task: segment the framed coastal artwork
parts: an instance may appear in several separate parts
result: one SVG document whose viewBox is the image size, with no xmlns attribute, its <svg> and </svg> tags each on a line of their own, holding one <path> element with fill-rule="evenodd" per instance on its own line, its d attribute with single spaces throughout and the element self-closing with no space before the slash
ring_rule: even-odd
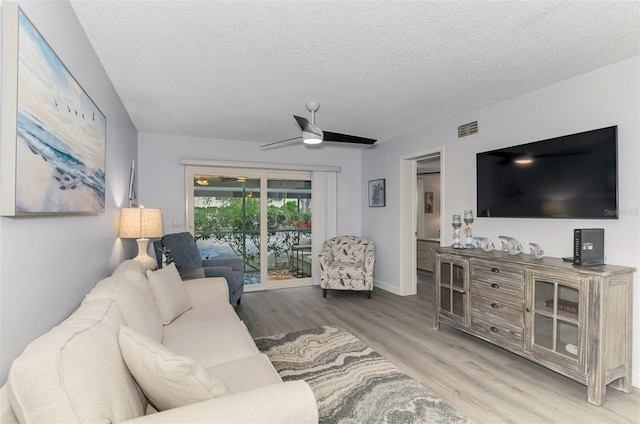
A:
<svg viewBox="0 0 640 424">
<path fill-rule="evenodd" d="M 106 118 L 58 57 L 30 20 L 17 5 L 5 2 L 2 9 L 2 112 L 0 148 L 0 215 L 9 216 L 70 214 L 92 214 L 104 212 L 105 194 Z"/>
<path fill-rule="evenodd" d="M 378 179 L 376 180 L 371 180 L 368 182 L 369 202 L 369 207 L 384 207 L 386 203 L 385 196 L 385 179 Z"/>
</svg>

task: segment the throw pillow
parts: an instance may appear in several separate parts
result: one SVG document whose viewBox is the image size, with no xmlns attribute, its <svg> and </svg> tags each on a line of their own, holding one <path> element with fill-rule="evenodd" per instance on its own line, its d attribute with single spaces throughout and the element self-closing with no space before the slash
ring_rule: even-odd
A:
<svg viewBox="0 0 640 424">
<path fill-rule="evenodd" d="M 221 396 L 231 393 L 223 381 L 211 375 L 204 367 L 188 357 L 176 355 L 164 346 L 150 338 L 143 335 L 128 327 L 120 326 L 119 342 L 122 355 L 128 368 L 150 403 L 159 411 L 167 410 Z"/>
<path fill-rule="evenodd" d="M 168 266 L 155 271 L 147 270 L 147 276 L 150 287 L 158 308 L 162 322 L 166 326 L 183 313 L 192 308 L 192 304 L 189 298 L 181 278 L 174 263 Z"/>
</svg>

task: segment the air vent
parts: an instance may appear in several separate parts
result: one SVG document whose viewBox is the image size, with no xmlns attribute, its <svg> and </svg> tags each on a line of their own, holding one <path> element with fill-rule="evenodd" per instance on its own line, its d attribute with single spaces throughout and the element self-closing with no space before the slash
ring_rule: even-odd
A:
<svg viewBox="0 0 640 424">
<path fill-rule="evenodd" d="M 478 123 L 479 122 L 475 121 L 473 122 L 461 125 L 458 128 L 458 138 L 461 138 L 476 134 L 478 133 Z"/>
</svg>

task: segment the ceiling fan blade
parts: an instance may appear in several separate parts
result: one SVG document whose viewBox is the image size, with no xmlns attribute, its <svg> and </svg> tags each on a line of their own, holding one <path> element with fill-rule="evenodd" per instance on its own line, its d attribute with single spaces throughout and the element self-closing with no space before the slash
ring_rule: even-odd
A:
<svg viewBox="0 0 640 424">
<path fill-rule="evenodd" d="M 356 136 L 337 133 L 328 131 L 324 131 L 324 141 L 335 142 L 344 142 L 348 143 L 363 144 L 372 145 L 378 140 L 362 137 Z"/>
<path fill-rule="evenodd" d="M 267 147 L 281 143 L 298 139 L 301 139 L 301 136 L 296 136 L 298 137 L 295 137 L 287 139 L 269 143 L 264 145 L 261 145 L 260 148 L 264 148 Z"/>
<path fill-rule="evenodd" d="M 302 131 L 310 132 L 319 136 L 322 136 L 322 131 L 321 131 L 316 127 L 308 120 L 305 118 L 297 116 L 294 115 L 294 118 L 298 123 Z"/>
</svg>

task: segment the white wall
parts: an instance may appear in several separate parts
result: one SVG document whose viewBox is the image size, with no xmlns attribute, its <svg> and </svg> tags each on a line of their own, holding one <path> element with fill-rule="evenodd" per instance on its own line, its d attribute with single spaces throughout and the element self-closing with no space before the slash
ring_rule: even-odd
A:
<svg viewBox="0 0 640 424">
<path fill-rule="evenodd" d="M 184 166 L 179 163 L 181 158 L 239 161 L 340 166 L 342 171 L 337 175 L 338 195 L 338 234 L 347 234 L 360 235 L 361 230 L 360 217 L 362 203 L 366 197 L 364 189 L 360 187 L 361 163 L 361 149 L 352 147 L 333 147 L 326 145 L 319 147 L 307 147 L 300 143 L 264 150 L 259 149 L 260 144 L 255 142 L 232 141 L 180 136 L 140 133 L 138 154 L 140 166 L 138 199 L 144 206 L 162 209 L 165 233 L 185 231 L 185 218 L 186 214 L 184 172 Z M 172 227 L 173 220 L 178 220 L 178 227 Z"/>
<path fill-rule="evenodd" d="M 572 236 L 574 228 L 605 227 L 605 251 L 607 263 L 630 266 L 640 269 L 639 207 L 640 157 L 640 88 L 639 84 L 640 58 L 636 57 L 551 86 L 426 127 L 384 143 L 376 150 L 363 152 L 363 179 L 387 178 L 387 208 L 363 209 L 362 221 L 363 235 L 385 243 L 377 243 L 376 280 L 392 287 L 399 287 L 399 263 L 400 229 L 398 200 L 401 158 L 415 154 L 438 150 L 444 145 L 443 172 L 445 202 L 443 209 L 443 244 L 451 244 L 451 229 L 448 218 L 455 213 L 462 214 L 464 209 L 475 209 L 475 153 L 618 124 L 620 220 L 524 219 L 479 218 L 473 225 L 474 235 L 492 238 L 497 243 L 497 235 L 511 235 L 524 243 L 537 242 L 542 245 L 549 256 L 572 256 Z M 635 275 L 633 363 L 640 364 L 640 293 L 638 271 Z M 456 126 L 475 120 L 479 121 L 480 135 L 457 140 Z M 640 366 L 634 370 L 634 385 L 640 386 Z M 391 238 L 387 235 L 395 229 L 398 236 Z"/>
<path fill-rule="evenodd" d="M 56 325 L 71 313 L 81 301 L 85 293 L 101 278 L 107 275 L 126 256 L 131 257 L 136 248 L 134 242 L 123 246 L 117 237 L 118 207 L 125 201 L 131 161 L 137 156 L 137 132 L 123 106 L 68 2 L 64 1 L 17 1 L 23 10 L 77 80 L 107 118 L 106 211 L 100 215 L 26 218 L 0 218 L 0 348 L 0 384 L 4 383 L 12 360 L 19 355 L 27 344 Z"/>
</svg>

